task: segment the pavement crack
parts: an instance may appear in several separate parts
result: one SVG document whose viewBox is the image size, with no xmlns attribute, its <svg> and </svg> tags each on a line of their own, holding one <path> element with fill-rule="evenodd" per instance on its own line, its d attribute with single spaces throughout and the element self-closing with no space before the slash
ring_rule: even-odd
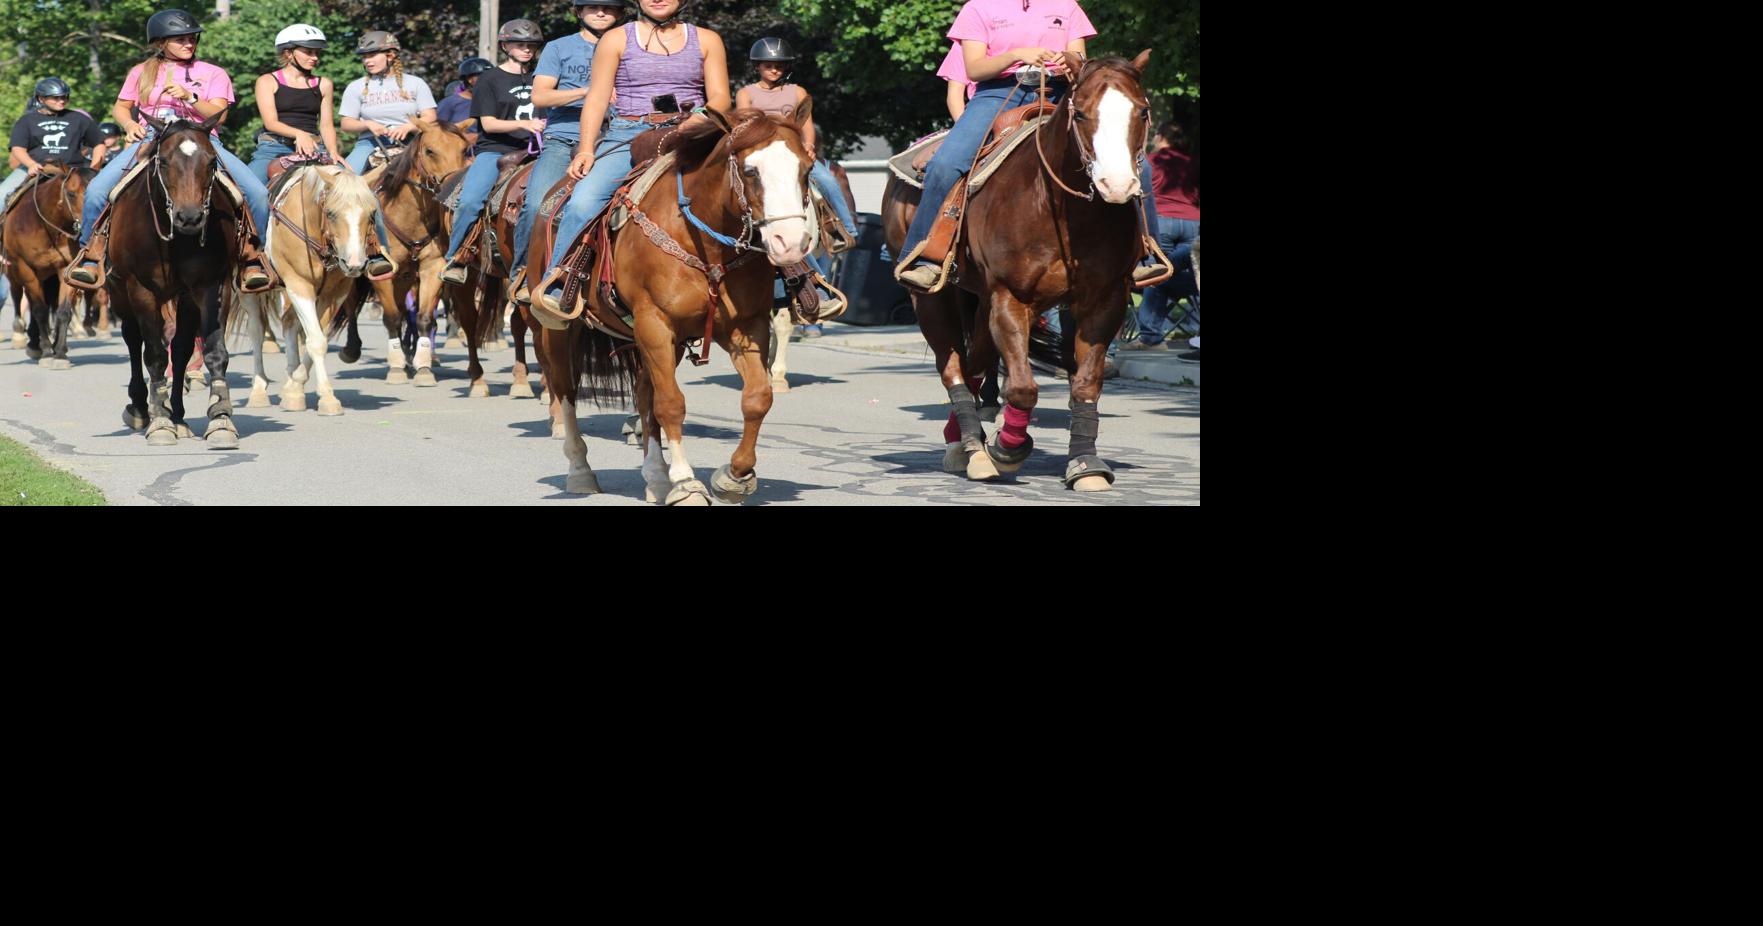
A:
<svg viewBox="0 0 1763 926">
<path fill-rule="evenodd" d="M 185 476 L 192 473 L 223 468 L 229 466 L 255 461 L 258 455 L 254 453 L 231 453 L 207 465 L 187 468 L 166 472 L 138 494 L 157 504 L 167 506 L 193 506 L 191 502 L 176 497 L 177 484 Z"/>
</svg>

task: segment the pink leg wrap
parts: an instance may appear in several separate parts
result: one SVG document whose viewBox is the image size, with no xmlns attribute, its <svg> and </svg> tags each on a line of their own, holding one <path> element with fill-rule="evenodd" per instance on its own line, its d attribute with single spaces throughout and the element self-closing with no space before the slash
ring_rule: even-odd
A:
<svg viewBox="0 0 1763 926">
<path fill-rule="evenodd" d="M 951 411 L 943 433 L 945 438 L 945 443 L 958 443 L 962 440 L 962 436 L 955 412 Z"/>
<path fill-rule="evenodd" d="M 1007 404 L 1003 411 L 1005 423 L 999 434 L 999 443 L 1006 448 L 1013 449 L 1023 444 L 1027 439 L 1027 428 L 1031 413 Z"/>
</svg>

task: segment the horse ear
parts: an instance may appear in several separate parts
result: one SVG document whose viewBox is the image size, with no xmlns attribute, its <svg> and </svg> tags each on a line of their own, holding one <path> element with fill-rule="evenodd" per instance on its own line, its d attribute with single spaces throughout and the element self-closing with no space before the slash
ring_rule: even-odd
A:
<svg viewBox="0 0 1763 926">
<path fill-rule="evenodd" d="M 710 120 L 716 125 L 723 134 L 732 134 L 733 127 L 728 118 L 727 115 L 716 109 L 707 107 L 704 112 Z"/>
<path fill-rule="evenodd" d="M 1135 58 L 1132 63 L 1135 69 L 1143 73 L 1145 70 L 1152 53 L 1151 49 L 1148 48 L 1141 51 Z"/>
<path fill-rule="evenodd" d="M 213 131 L 220 122 L 224 116 L 225 110 L 223 109 L 204 120 L 200 125 L 201 130 L 205 133 Z"/>
<path fill-rule="evenodd" d="M 143 120 L 154 130 L 155 134 L 163 134 L 166 127 L 166 123 L 150 114 L 142 114 Z"/>
</svg>

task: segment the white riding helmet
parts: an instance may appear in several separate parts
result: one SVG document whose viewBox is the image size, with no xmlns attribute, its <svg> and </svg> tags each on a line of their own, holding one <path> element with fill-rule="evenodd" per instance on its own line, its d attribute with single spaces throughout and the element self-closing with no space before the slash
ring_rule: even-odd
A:
<svg viewBox="0 0 1763 926">
<path fill-rule="evenodd" d="M 278 51 L 293 47 L 301 47 L 313 49 L 325 49 L 328 43 L 323 32 L 316 27 L 306 24 L 294 24 L 282 30 L 276 35 L 276 47 Z"/>
</svg>

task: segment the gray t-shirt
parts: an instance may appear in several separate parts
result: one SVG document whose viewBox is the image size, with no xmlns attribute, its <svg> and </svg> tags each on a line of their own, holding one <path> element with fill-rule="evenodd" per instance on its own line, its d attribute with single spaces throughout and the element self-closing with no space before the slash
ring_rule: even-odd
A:
<svg viewBox="0 0 1763 926">
<path fill-rule="evenodd" d="M 389 73 L 378 77 L 361 77 L 349 84 L 344 93 L 340 110 L 341 116 L 394 125 L 410 121 L 422 111 L 436 107 L 436 103 L 428 86 L 422 79 L 408 73 L 404 75 L 402 92 Z"/>
</svg>

